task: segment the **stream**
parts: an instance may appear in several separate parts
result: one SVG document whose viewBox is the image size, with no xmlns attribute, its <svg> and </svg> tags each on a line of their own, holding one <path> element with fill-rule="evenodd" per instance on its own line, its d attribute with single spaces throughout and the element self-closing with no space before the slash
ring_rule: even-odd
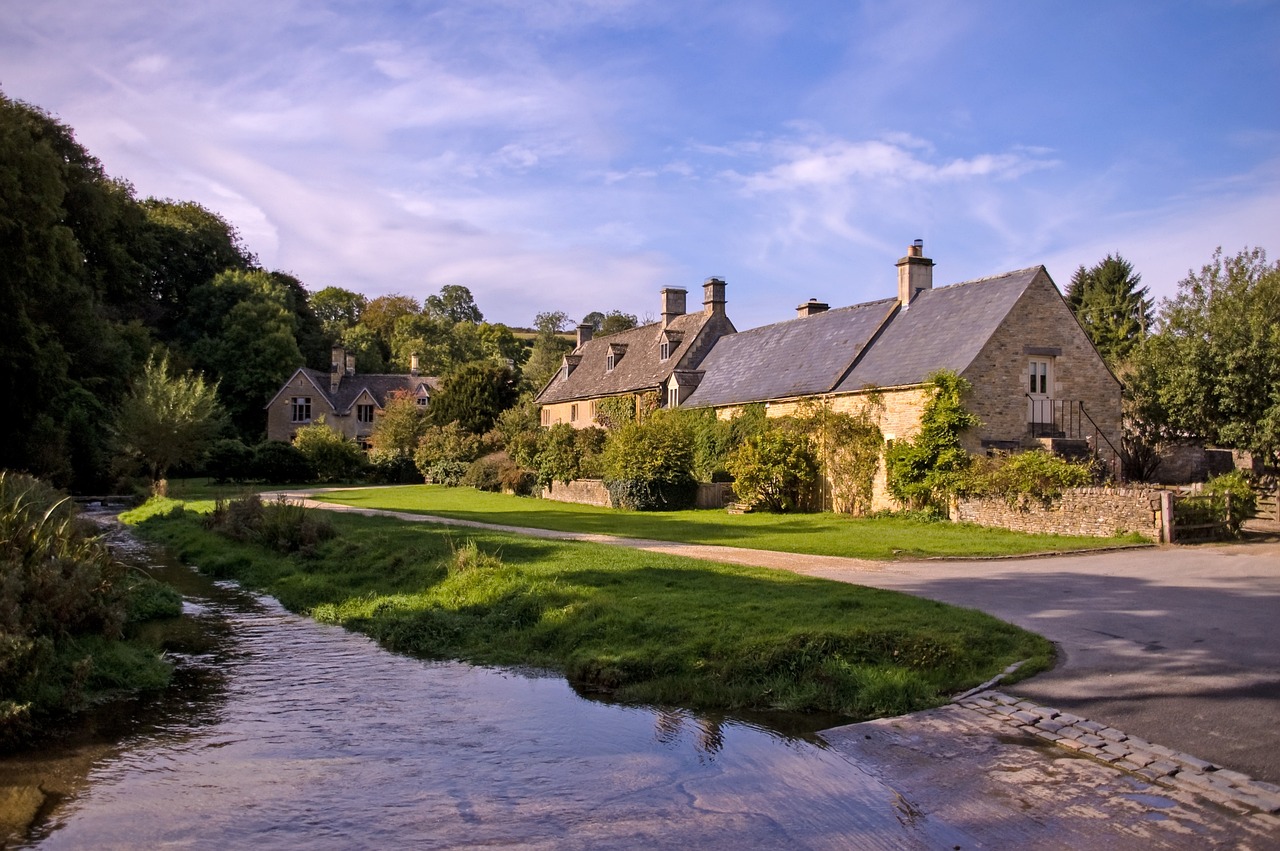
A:
<svg viewBox="0 0 1280 851">
<path fill-rule="evenodd" d="M 8 846 L 52 849 L 173 847 L 368 848 L 402 847 L 639 848 L 686 846 L 709 848 L 938 848 L 954 844 L 944 827 L 902 809 L 891 790 L 812 734 L 782 732 L 774 725 L 673 709 L 611 704 L 581 697 L 559 676 L 419 660 L 386 652 L 365 637 L 288 613 L 273 599 L 201 575 L 118 531 L 112 541 L 120 555 L 181 589 L 185 599 L 183 625 L 166 641 L 178 666 L 174 687 L 160 697 L 137 701 L 86 717 L 80 734 L 34 752 L 0 757 L 0 793 L 34 811 L 30 823 L 14 828 Z"/>
</svg>

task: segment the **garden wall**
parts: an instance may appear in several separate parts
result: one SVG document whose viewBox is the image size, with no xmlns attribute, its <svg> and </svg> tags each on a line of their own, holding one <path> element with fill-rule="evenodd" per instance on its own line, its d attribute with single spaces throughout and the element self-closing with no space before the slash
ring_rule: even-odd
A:
<svg viewBox="0 0 1280 851">
<path fill-rule="evenodd" d="M 602 481 L 594 479 L 573 480 L 567 484 L 556 482 L 542 492 L 542 498 L 558 501 L 607 507 L 611 506 L 609 494 Z M 732 485 L 725 483 L 699 483 L 696 498 L 696 508 L 723 509 L 733 498 Z"/>
<path fill-rule="evenodd" d="M 1070 490 L 1046 504 L 1035 498 L 1023 498 L 1011 506 L 1003 497 L 963 498 L 952 505 L 951 520 L 1024 532 L 1107 537 L 1120 533 L 1136 533 L 1156 541 L 1162 540 L 1163 521 L 1161 492 L 1155 489 L 1090 487 Z"/>
</svg>

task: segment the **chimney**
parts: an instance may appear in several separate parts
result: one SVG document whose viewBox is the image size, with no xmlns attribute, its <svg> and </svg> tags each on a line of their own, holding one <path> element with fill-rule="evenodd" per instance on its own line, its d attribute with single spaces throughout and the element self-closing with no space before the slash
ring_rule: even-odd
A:
<svg viewBox="0 0 1280 851">
<path fill-rule="evenodd" d="M 907 309 L 918 293 L 932 288 L 932 268 L 934 264 L 932 260 L 923 256 L 923 240 L 917 239 L 908 247 L 906 256 L 897 261 L 898 275 L 898 298 L 903 309 Z"/>
<path fill-rule="evenodd" d="M 334 345 L 331 350 L 330 381 L 330 392 L 336 392 L 340 384 L 343 373 L 344 363 L 344 348 L 340 345 Z"/>
<path fill-rule="evenodd" d="M 686 298 L 687 290 L 680 288 L 663 288 L 661 292 L 662 300 L 662 327 L 667 327 L 676 317 L 686 314 Z"/>
<path fill-rule="evenodd" d="M 583 323 L 577 326 L 577 338 L 576 347 L 581 347 L 592 339 L 594 330 L 594 326 L 589 323 Z"/>
<path fill-rule="evenodd" d="M 356 358 L 354 354 L 347 354 L 345 357 L 345 371 L 347 376 L 354 376 L 356 372 Z"/>
<path fill-rule="evenodd" d="M 420 372 L 420 359 L 418 353 L 411 353 L 410 374 L 412 376 L 419 376 Z"/>
<path fill-rule="evenodd" d="M 708 277 L 704 282 L 704 311 L 711 315 L 725 315 L 725 281 L 718 277 Z"/>
<path fill-rule="evenodd" d="M 797 318 L 803 318 L 825 312 L 829 309 L 829 305 L 818 301 L 811 297 L 807 302 L 797 306 Z"/>
</svg>

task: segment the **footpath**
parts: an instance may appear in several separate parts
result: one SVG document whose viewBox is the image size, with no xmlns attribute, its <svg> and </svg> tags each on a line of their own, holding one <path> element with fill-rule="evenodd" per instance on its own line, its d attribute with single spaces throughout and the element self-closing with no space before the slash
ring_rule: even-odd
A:
<svg viewBox="0 0 1280 851">
<path fill-rule="evenodd" d="M 1055 670 L 1001 689 L 994 681 L 940 709 L 822 731 L 826 741 L 898 791 L 903 819 L 938 818 L 979 846 L 1108 848 L 1119 842 L 1171 848 L 1211 847 L 1280 848 L 1280 634 L 1273 626 L 1280 602 L 1280 544 L 1152 549 L 1033 558 L 888 563 L 527 528 L 325 503 L 312 491 L 282 494 L 311 507 L 560 540 L 584 541 L 722 562 L 759 566 L 904 592 L 981 610 L 1046 636 L 1057 645 L 1060 660 Z"/>
</svg>

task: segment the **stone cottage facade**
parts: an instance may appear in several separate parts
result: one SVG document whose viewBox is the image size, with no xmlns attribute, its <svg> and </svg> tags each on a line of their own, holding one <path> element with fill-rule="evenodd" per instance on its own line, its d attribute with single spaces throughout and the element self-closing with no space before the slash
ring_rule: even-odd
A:
<svg viewBox="0 0 1280 851">
<path fill-rule="evenodd" d="M 299 428 L 311 424 L 323 416 L 325 424 L 366 448 L 375 422 L 394 392 L 408 393 L 424 408 L 429 404 L 431 396 L 440 386 L 440 378 L 419 375 L 416 354 L 409 374 L 356 374 L 354 355 L 347 355 L 341 345 L 332 348 L 330 371 L 326 373 L 305 367 L 298 369 L 267 404 L 267 436 L 269 440 L 291 441 Z"/>
<path fill-rule="evenodd" d="M 620 397 L 640 399 L 649 394 L 659 395 L 659 405 L 680 404 L 694 388 L 687 376 L 696 370 L 717 340 L 737 332 L 726 313 L 725 282 L 717 277 L 705 280 L 703 311 L 686 314 L 686 289 L 668 288 L 661 290 L 661 321 L 603 337 L 593 337 L 591 325 L 580 325 L 576 347 L 566 356 L 559 369 L 537 396 L 543 426 L 567 423 L 580 429 L 597 424 L 597 405 L 601 400 Z"/>
<path fill-rule="evenodd" d="M 873 393 L 883 405 L 879 423 L 887 441 L 912 438 L 918 431 L 927 393 L 923 385 L 933 371 L 951 370 L 972 383 L 966 405 L 982 422 L 962 438 L 970 453 L 1040 447 L 1070 454 L 1095 453 L 1113 465 L 1121 433 L 1121 386 L 1085 334 L 1043 265 L 937 288 L 932 284 L 932 263 L 919 240 L 898 260 L 898 296 L 834 310 L 814 301 L 800 306 L 796 319 L 722 338 L 701 363 L 696 388 L 684 401 L 685 406 L 716 408 L 725 417 L 744 404 L 764 403 L 770 416 L 788 416 L 805 402 L 819 402 L 836 411 L 857 412 Z M 882 467 L 873 493 L 873 508 L 890 507 Z"/>
</svg>

